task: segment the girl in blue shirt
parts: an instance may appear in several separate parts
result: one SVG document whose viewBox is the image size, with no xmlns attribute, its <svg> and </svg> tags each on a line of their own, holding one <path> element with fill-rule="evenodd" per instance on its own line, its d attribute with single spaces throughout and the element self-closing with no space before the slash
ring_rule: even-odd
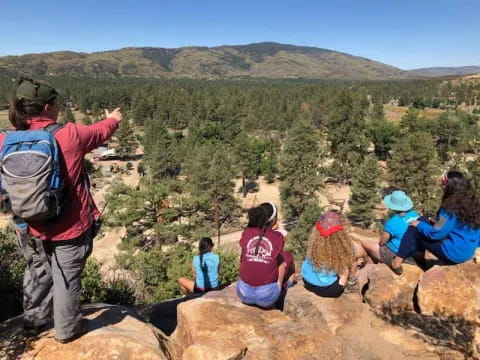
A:
<svg viewBox="0 0 480 360">
<path fill-rule="evenodd" d="M 394 212 L 394 215 L 389 218 L 385 224 L 379 242 L 373 241 L 364 241 L 359 244 L 354 243 L 357 251 L 369 262 L 368 255 L 377 262 L 386 263 L 389 267 L 396 256 L 398 252 L 401 240 L 406 232 L 410 223 L 420 217 L 413 209 L 414 205 L 409 196 L 403 191 L 397 190 L 384 197 L 384 204 L 389 210 Z M 414 248 L 412 248 L 410 255 L 414 255 Z M 364 249 L 357 249 L 360 245 Z"/>
<path fill-rule="evenodd" d="M 392 269 L 396 274 L 400 274 L 404 271 L 401 266 L 413 244 L 417 244 L 418 251 L 416 257 L 417 262 L 425 265 L 425 250 L 427 250 L 448 265 L 463 263 L 473 258 L 480 241 L 480 201 L 469 181 L 463 174 L 457 171 L 449 171 L 442 179 L 442 186 L 444 190 L 441 207 L 437 214 L 437 220 L 432 224 L 425 218 L 412 222 L 401 242 L 397 256 L 392 263 Z"/>
<path fill-rule="evenodd" d="M 199 293 L 218 288 L 219 284 L 218 277 L 219 279 L 219 267 L 220 263 L 219 256 L 212 252 L 214 245 L 211 238 L 205 237 L 200 240 L 199 245 L 199 255 L 194 256 L 192 264 L 192 275 L 195 280 L 191 280 L 184 277 L 179 278 L 178 281 L 181 292 L 186 295 L 190 293 Z"/>
<path fill-rule="evenodd" d="M 329 211 L 320 217 L 314 228 L 310 236 L 307 256 L 302 264 L 301 273 L 305 288 L 310 291 L 322 297 L 338 297 L 343 293 L 348 281 L 353 291 L 357 281 L 353 279 L 353 272 L 355 265 L 355 257 L 352 246 L 352 241 L 344 229 L 341 216 L 333 211 Z M 350 282 L 348 277 L 352 278 Z"/>
</svg>

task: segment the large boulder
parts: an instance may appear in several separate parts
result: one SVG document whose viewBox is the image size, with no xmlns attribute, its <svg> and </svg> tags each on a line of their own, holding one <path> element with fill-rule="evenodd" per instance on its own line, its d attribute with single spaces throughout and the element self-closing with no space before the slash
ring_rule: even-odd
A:
<svg viewBox="0 0 480 360">
<path fill-rule="evenodd" d="M 2 324 L 0 340 L 0 359 L 16 359 L 20 357 L 24 360 L 72 360 L 76 359 L 95 360 L 113 359 L 150 360 L 162 360 L 167 359 L 162 349 L 166 349 L 166 337 L 155 327 L 140 320 L 134 312 L 126 307 L 96 304 L 84 308 L 85 317 L 89 319 L 89 332 L 75 341 L 65 344 L 60 344 L 55 340 L 53 328 L 34 338 L 26 339 L 21 335 L 22 321 L 21 317 Z"/>
<path fill-rule="evenodd" d="M 336 334 L 339 329 L 350 325 L 358 320 L 361 313 L 368 310 L 365 304 L 362 304 L 359 294 L 345 294 L 338 298 L 326 298 L 318 296 L 311 292 L 305 289 L 301 281 L 299 284 L 288 291 L 285 301 L 284 312 L 296 321 L 302 322 L 306 322 L 320 329 L 328 329 L 332 334 Z"/>
<path fill-rule="evenodd" d="M 362 297 L 358 294 L 343 295 L 336 299 L 321 298 L 307 291 L 300 283 L 289 290 L 285 302 L 284 313 L 277 310 L 265 310 L 241 304 L 236 296 L 234 285 L 220 291 L 210 292 L 201 298 L 180 303 L 177 310 L 178 318 L 177 328 L 170 338 L 169 349 L 173 359 L 218 360 L 236 359 L 255 360 L 277 359 L 281 360 L 350 359 L 414 359 L 437 358 L 437 351 L 414 337 L 413 333 L 386 323 L 374 315 L 367 304 L 362 303 Z"/>
<path fill-rule="evenodd" d="M 414 300 L 415 292 L 422 270 L 416 266 L 405 264 L 403 266 L 403 274 L 399 276 L 395 274 L 384 264 L 377 264 L 375 265 L 367 265 L 364 269 L 360 270 L 359 277 L 364 278 L 366 277 L 368 281 L 368 288 L 364 289 L 364 299 L 372 308 L 375 312 L 383 317 L 389 318 L 398 314 L 411 313 L 415 313 L 415 304 Z"/>
<path fill-rule="evenodd" d="M 424 273 L 420 279 L 417 295 L 419 309 L 421 313 L 425 317 L 423 322 L 424 330 L 436 336 L 438 340 L 451 346 L 459 347 L 470 355 L 480 356 L 480 265 L 472 263 L 466 263 L 454 266 L 436 266 Z"/>
<path fill-rule="evenodd" d="M 171 338 L 170 351 L 174 359 L 194 360 L 233 359 L 306 359 L 324 344 L 334 340 L 326 330 L 314 332 L 297 322 L 293 322 L 288 316 L 277 310 L 271 310 L 267 311 L 240 303 L 236 297 L 233 285 L 220 292 L 213 292 L 201 298 L 179 304 L 177 311 L 178 315 L 178 325 Z"/>
</svg>

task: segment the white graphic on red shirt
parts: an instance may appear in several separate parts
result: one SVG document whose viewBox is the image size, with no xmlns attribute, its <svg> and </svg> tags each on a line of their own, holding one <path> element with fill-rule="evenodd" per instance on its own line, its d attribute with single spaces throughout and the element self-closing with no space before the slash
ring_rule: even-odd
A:
<svg viewBox="0 0 480 360">
<path fill-rule="evenodd" d="M 261 262 L 267 264 L 271 262 L 272 258 L 273 247 L 271 242 L 268 238 L 264 237 L 262 238 L 261 242 L 258 247 L 258 251 L 256 255 L 255 251 L 258 242 L 259 236 L 250 239 L 247 244 L 246 260 L 250 262 Z"/>
</svg>

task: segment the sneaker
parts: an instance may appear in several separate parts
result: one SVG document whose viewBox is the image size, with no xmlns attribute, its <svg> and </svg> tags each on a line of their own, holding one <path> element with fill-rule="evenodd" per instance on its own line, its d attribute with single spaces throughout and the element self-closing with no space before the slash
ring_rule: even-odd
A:
<svg viewBox="0 0 480 360">
<path fill-rule="evenodd" d="M 400 266 L 396 268 L 395 269 L 391 263 L 389 266 L 389 268 L 397 275 L 402 275 L 403 273 L 403 268 L 400 264 Z"/>
<path fill-rule="evenodd" d="M 86 319 L 81 319 L 81 320 L 78 327 L 78 331 L 72 336 L 68 338 L 64 339 L 62 339 L 56 338 L 56 341 L 62 344 L 65 344 L 75 340 L 86 334 L 88 332 L 89 328 L 88 320 Z"/>
<path fill-rule="evenodd" d="M 344 292 L 348 294 L 353 293 L 358 293 L 359 291 L 359 287 L 357 278 L 352 278 L 354 279 L 348 279 Z"/>
<path fill-rule="evenodd" d="M 293 281 L 289 280 L 287 282 L 287 288 L 290 288 L 296 285 L 297 284 L 297 280 L 295 278 Z"/>
</svg>

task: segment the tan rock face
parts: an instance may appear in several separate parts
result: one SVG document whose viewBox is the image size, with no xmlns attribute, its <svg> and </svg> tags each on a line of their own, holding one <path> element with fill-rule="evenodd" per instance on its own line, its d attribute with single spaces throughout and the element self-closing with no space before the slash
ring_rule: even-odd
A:
<svg viewBox="0 0 480 360">
<path fill-rule="evenodd" d="M 475 356 L 480 356 L 480 265 L 472 263 L 466 263 L 454 266 L 436 266 L 424 273 L 420 280 L 417 297 L 421 314 L 426 316 L 424 323 L 427 331 L 435 332 L 439 338 L 449 342 L 452 347 L 457 347 Z"/>
<path fill-rule="evenodd" d="M 414 293 L 420 277 L 422 273 L 421 269 L 415 266 L 403 264 L 404 273 L 400 276 L 395 274 L 384 264 L 379 264 L 375 265 L 368 265 L 360 271 L 366 274 L 359 274 L 368 278 L 368 289 L 364 296 L 365 301 L 369 304 L 376 313 L 383 315 L 395 315 L 408 312 L 414 312 Z"/>
<path fill-rule="evenodd" d="M 178 308 L 178 324 L 169 344 L 172 359 L 193 360 L 241 359 L 248 360 L 274 360 L 379 359 L 415 359 L 438 358 L 433 350 L 422 342 L 414 338 L 411 333 L 399 327 L 393 327 L 376 317 L 358 294 L 344 295 L 337 299 L 328 299 L 319 297 L 307 291 L 300 283 L 288 291 L 284 313 L 274 310 L 267 311 L 241 304 L 236 297 L 234 286 L 218 292 L 211 292 L 202 298 L 182 303 Z"/>
<path fill-rule="evenodd" d="M 441 314 L 445 316 L 460 317 L 466 321 L 480 323 L 480 266 L 472 263 L 465 263 L 454 266 L 436 266 L 424 273 L 420 280 L 418 291 L 418 300 L 420 308 L 422 314 L 428 315 Z"/>
<path fill-rule="evenodd" d="M 320 331 L 316 332 L 309 331 L 299 323 L 292 322 L 290 318 L 281 312 L 276 310 L 267 311 L 237 303 L 226 303 L 213 299 L 201 299 L 183 303 L 178 307 L 178 326 L 171 339 L 171 351 L 174 359 L 235 359 L 248 352 L 249 359 L 298 359 L 304 355 L 315 352 L 322 342 L 331 338 L 328 333 Z"/>
<path fill-rule="evenodd" d="M 80 338 L 67 344 L 59 344 L 55 339 L 53 329 L 43 333 L 36 339 L 26 340 L 21 338 L 21 320 L 17 323 L 15 329 L 10 329 L 12 333 L 9 339 L 2 339 L 2 351 L 7 351 L 8 347 L 13 352 L 9 354 L 0 354 L 0 358 L 11 358 L 15 347 L 20 347 L 23 354 L 21 358 L 25 360 L 35 359 L 40 360 L 69 360 L 78 359 L 93 360 L 116 359 L 149 360 L 162 360 L 167 358 L 161 349 L 165 340 L 160 331 L 152 326 L 137 319 L 136 315 L 128 308 L 118 306 L 96 305 L 84 310 L 89 314 L 85 317 L 89 319 L 89 332 Z"/>
<path fill-rule="evenodd" d="M 285 302 L 284 312 L 295 320 L 302 322 L 306 321 L 317 328 L 328 329 L 332 334 L 336 334 L 337 330 L 358 321 L 361 313 L 368 310 L 362 303 L 359 294 L 345 294 L 338 298 L 324 298 L 316 295 L 304 289 L 302 282 L 290 289 L 287 295 Z"/>
</svg>

